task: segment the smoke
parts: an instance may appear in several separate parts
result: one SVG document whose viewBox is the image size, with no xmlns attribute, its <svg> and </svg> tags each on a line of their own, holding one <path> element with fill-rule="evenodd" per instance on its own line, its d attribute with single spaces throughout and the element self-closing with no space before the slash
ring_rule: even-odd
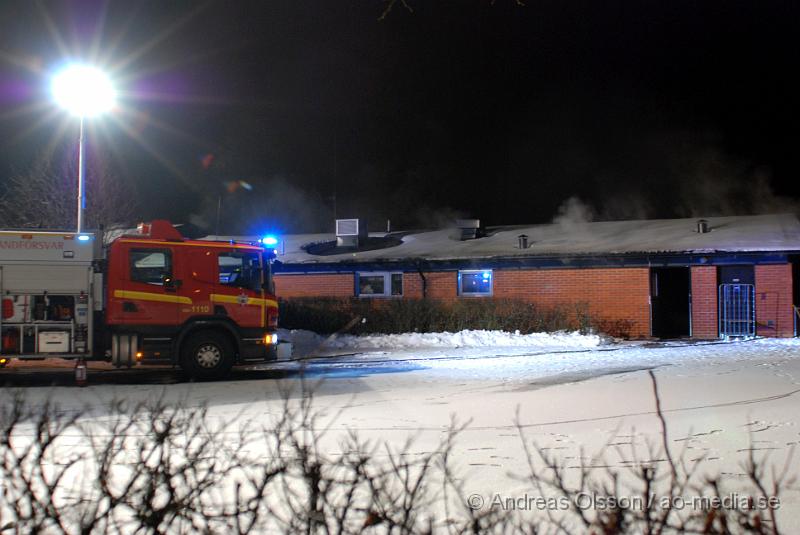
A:
<svg viewBox="0 0 800 535">
<path fill-rule="evenodd" d="M 721 150 L 712 148 L 698 149 L 683 145 L 681 154 L 665 148 L 662 169 L 643 173 L 639 182 L 599 176 L 595 182 L 613 186 L 604 188 L 589 202 L 574 196 L 569 198 L 559 206 L 552 222 L 572 230 L 590 221 L 628 220 L 664 218 L 688 218 L 779 213 L 800 213 L 800 201 L 776 194 L 773 188 L 770 170 L 727 155 Z"/>
<path fill-rule="evenodd" d="M 576 197 L 570 197 L 559 206 L 557 215 L 553 219 L 553 223 L 561 227 L 564 232 L 581 232 L 586 229 L 586 225 L 594 220 L 594 212 L 593 208 Z"/>
<path fill-rule="evenodd" d="M 676 211 L 680 217 L 743 215 L 788 212 L 797 212 L 799 207 L 797 201 L 776 194 L 772 187 L 770 173 L 768 169 L 728 157 L 718 150 L 709 150 L 694 156 L 683 179 L 678 183 L 679 201 Z"/>
<path fill-rule="evenodd" d="M 243 189 L 232 193 L 224 193 L 217 197 L 208 197 L 200 211 L 191 215 L 190 222 L 212 233 L 217 233 L 217 213 L 219 205 L 219 233 L 224 235 L 251 234 L 259 234 L 264 232 L 307 233 L 330 231 L 333 225 L 333 210 L 313 191 L 301 189 L 284 177 L 277 176 L 269 179 L 256 179 L 248 180 L 252 185 L 252 190 Z"/>
<path fill-rule="evenodd" d="M 467 212 L 447 207 L 440 208 L 424 207 L 417 210 L 414 218 L 420 226 L 420 228 L 429 229 L 441 229 L 454 228 L 456 220 L 468 218 Z"/>
</svg>

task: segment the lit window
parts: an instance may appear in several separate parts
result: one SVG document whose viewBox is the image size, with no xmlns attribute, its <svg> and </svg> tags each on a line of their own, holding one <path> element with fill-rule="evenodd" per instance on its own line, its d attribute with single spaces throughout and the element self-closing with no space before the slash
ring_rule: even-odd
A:
<svg viewBox="0 0 800 535">
<path fill-rule="evenodd" d="M 360 297 L 379 297 L 402 296 L 402 281 L 403 277 L 402 273 L 374 272 L 361 272 L 357 274 L 357 295 Z"/>
<path fill-rule="evenodd" d="M 458 275 L 458 283 L 459 295 L 466 296 L 475 296 L 492 295 L 492 271 L 488 270 L 471 270 L 467 271 L 460 271 Z"/>
</svg>

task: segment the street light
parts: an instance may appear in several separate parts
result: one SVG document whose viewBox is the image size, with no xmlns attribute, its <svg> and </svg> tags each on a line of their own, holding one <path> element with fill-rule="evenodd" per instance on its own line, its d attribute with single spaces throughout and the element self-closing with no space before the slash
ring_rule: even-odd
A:
<svg viewBox="0 0 800 535">
<path fill-rule="evenodd" d="M 115 103 L 116 95 L 110 80 L 103 72 L 93 66 L 74 64 L 66 67 L 53 76 L 51 84 L 52 95 L 57 104 L 80 119 L 79 138 L 77 213 L 77 234 L 81 233 L 83 229 L 83 211 L 85 207 L 85 194 L 84 190 L 85 172 L 85 148 L 84 119 L 94 117 L 112 109 Z"/>
</svg>

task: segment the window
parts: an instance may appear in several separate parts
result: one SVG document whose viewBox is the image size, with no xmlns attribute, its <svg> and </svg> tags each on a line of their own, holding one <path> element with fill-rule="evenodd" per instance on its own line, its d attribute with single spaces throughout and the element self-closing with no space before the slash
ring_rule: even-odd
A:
<svg viewBox="0 0 800 535">
<path fill-rule="evenodd" d="M 249 289 L 255 291 L 261 290 L 261 271 L 259 255 L 248 253 L 223 253 L 218 255 L 219 275 L 219 283 L 228 286 Z"/>
<path fill-rule="evenodd" d="M 471 270 L 469 271 L 460 271 L 458 275 L 458 285 L 459 295 L 466 296 L 477 296 L 492 295 L 492 270 Z"/>
<path fill-rule="evenodd" d="M 169 250 L 159 249 L 132 249 L 130 252 L 130 279 L 133 281 L 156 285 L 162 285 L 172 279 L 172 273 L 171 254 Z"/>
<path fill-rule="evenodd" d="M 374 272 L 363 272 L 357 274 L 357 295 L 361 297 L 379 297 L 402 296 L 403 292 L 402 287 L 402 283 L 403 277 L 402 273 Z"/>
</svg>

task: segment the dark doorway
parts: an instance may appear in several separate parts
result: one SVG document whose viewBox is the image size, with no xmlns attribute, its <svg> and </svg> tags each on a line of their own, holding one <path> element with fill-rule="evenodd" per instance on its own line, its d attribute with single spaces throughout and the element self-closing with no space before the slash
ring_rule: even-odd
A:
<svg viewBox="0 0 800 535">
<path fill-rule="evenodd" d="M 800 257 L 789 257 L 792 264 L 793 299 L 794 311 L 795 314 L 794 319 L 795 330 L 794 335 L 798 337 L 798 325 L 800 325 L 800 316 L 798 312 L 800 305 Z"/>
<path fill-rule="evenodd" d="M 793 298 L 793 304 L 796 306 L 800 306 L 800 256 L 790 256 L 789 259 L 792 265 Z"/>
<path fill-rule="evenodd" d="M 651 299 L 652 321 L 652 333 L 654 337 L 663 338 L 671 338 L 688 337 L 690 333 L 690 268 L 679 268 L 652 268 L 651 273 Z"/>
</svg>

